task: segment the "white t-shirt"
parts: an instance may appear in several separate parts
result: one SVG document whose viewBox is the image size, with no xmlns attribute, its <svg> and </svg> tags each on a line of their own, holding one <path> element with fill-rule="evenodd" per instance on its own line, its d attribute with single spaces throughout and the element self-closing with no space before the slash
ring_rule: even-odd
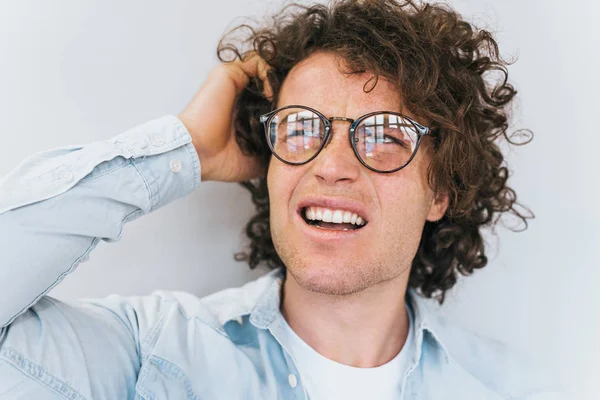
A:
<svg viewBox="0 0 600 400">
<path fill-rule="evenodd" d="M 413 318 L 409 307 L 407 307 L 409 318 L 409 327 L 407 339 L 402 349 L 394 358 L 384 365 L 372 368 L 359 368 L 345 365 L 331 360 L 323 356 L 313 349 L 296 334 L 282 316 L 281 317 L 286 332 L 289 336 L 289 351 L 295 361 L 303 383 L 308 395 L 311 400 L 329 400 L 342 399 L 346 400 L 359 399 L 397 400 L 401 393 L 403 374 L 414 350 Z"/>
</svg>

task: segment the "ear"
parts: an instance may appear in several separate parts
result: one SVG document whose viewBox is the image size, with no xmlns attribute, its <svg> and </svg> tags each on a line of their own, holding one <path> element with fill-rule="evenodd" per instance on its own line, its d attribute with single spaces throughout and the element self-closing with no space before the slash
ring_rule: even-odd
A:
<svg viewBox="0 0 600 400">
<path fill-rule="evenodd" d="M 444 215 L 449 205 L 449 197 L 446 191 L 442 192 L 435 192 L 433 196 L 432 202 L 428 213 L 426 219 L 431 222 L 435 222 L 441 219 Z"/>
</svg>

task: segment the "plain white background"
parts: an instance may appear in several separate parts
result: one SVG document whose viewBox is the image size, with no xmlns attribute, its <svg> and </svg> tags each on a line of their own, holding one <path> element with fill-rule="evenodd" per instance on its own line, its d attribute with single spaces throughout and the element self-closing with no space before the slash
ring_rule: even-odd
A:
<svg viewBox="0 0 600 400">
<path fill-rule="evenodd" d="M 513 129 L 529 128 L 536 134 L 532 144 L 510 151 L 511 181 L 520 201 L 532 208 L 537 217 L 525 233 L 513 233 L 499 226 L 496 236 L 488 235 L 491 261 L 485 269 L 460 282 L 440 311 L 457 323 L 529 351 L 556 368 L 574 398 L 598 398 L 594 377 L 600 370 L 600 335 L 599 254 L 600 240 L 598 200 L 598 99 L 600 57 L 599 3 L 581 0 L 568 3 L 544 0 L 456 0 L 451 3 L 476 25 L 495 31 L 503 56 L 519 59 L 508 71 L 520 95 L 514 111 Z M 278 2 L 231 0 L 210 3 L 190 0 L 152 1 L 1 1 L 0 11 L 0 177 L 29 154 L 54 147 L 106 139 L 148 119 L 181 111 L 216 63 L 215 48 L 221 34 L 247 16 L 262 16 L 279 8 Z M 197 192 L 131 224 L 120 243 L 100 245 L 89 260 L 50 294 L 65 299 L 113 294 L 145 294 L 157 288 L 189 291 L 200 296 L 231 286 L 237 286 L 261 274 L 233 261 L 233 254 L 245 244 L 241 229 L 254 210 L 246 191 L 234 184 L 205 183 Z"/>
</svg>

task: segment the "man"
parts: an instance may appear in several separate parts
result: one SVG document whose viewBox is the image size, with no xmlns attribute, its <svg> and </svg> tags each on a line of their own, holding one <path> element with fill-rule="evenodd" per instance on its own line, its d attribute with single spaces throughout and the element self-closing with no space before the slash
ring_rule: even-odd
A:
<svg viewBox="0 0 600 400">
<path fill-rule="evenodd" d="M 460 273 L 467 274 L 487 264 L 479 230 L 503 212 L 514 210 L 514 192 L 506 186 L 506 170 L 494 140 L 507 132 L 505 109 L 516 93 L 505 81 L 492 88 L 483 73 L 504 68 L 489 34 L 474 29 L 449 8 L 408 3 L 345 0 L 331 5 L 296 9 L 292 18 L 275 19 L 274 25 L 249 34 L 255 49 L 215 68 L 184 112 L 152 121 L 105 141 L 32 155 L 0 183 L 0 392 L 2 399 L 182 399 L 367 399 L 555 399 L 529 363 L 506 353 L 506 347 L 453 326 L 431 315 L 419 296 L 442 298 Z M 252 192 L 259 214 L 247 225 L 252 247 L 246 257 L 252 267 L 262 262 L 276 269 L 256 281 L 200 299 L 185 293 L 158 292 L 142 297 L 112 297 L 67 305 L 45 294 L 81 263 L 100 240 L 111 242 L 120 238 L 125 224 L 191 192 L 207 180 L 243 182 Z M 223 41 L 220 51 L 233 48 Z"/>
</svg>

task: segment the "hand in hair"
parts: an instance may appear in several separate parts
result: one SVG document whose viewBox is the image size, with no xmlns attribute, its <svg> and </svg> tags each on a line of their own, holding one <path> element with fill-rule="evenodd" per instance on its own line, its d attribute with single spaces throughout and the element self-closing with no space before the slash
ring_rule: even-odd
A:
<svg viewBox="0 0 600 400">
<path fill-rule="evenodd" d="M 272 97 L 272 91 L 267 79 L 268 64 L 256 54 L 251 54 L 242 59 L 230 63 L 220 64 L 211 71 L 207 79 L 192 100 L 179 117 L 190 133 L 201 163 L 202 180 L 238 182 L 260 177 L 264 172 L 259 161 L 256 156 L 245 154 L 236 142 L 234 122 L 235 102 L 238 96 L 254 77 L 258 77 L 264 83 L 264 93 L 267 98 Z"/>
</svg>

